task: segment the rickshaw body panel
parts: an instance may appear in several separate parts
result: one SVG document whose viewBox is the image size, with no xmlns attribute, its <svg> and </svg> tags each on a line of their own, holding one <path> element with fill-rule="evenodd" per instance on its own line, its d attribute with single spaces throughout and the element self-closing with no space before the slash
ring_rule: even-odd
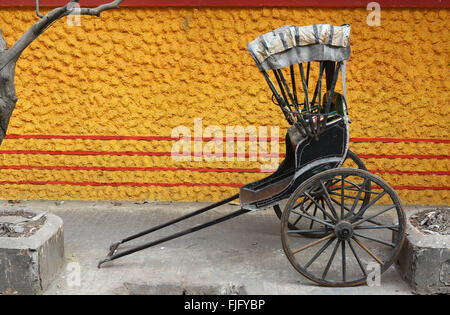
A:
<svg viewBox="0 0 450 315">
<path fill-rule="evenodd" d="M 297 143 L 294 151 L 292 147 L 291 137 L 288 132 L 286 135 L 286 156 L 276 171 L 269 176 L 245 185 L 240 188 L 240 201 L 242 209 L 253 210 L 261 210 L 266 209 L 280 203 L 289 198 L 293 191 L 303 182 L 316 174 L 329 169 L 341 167 L 347 153 L 349 136 L 348 127 L 348 123 L 346 119 L 341 119 L 328 125 L 326 129 L 317 139 L 311 138 L 304 138 Z"/>
</svg>

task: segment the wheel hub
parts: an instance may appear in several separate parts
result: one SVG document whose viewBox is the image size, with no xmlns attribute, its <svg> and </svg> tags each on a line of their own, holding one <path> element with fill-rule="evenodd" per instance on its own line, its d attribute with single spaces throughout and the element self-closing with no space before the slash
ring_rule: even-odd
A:
<svg viewBox="0 0 450 315">
<path fill-rule="evenodd" d="M 351 223 L 350 223 L 346 221 L 340 221 L 335 227 L 335 233 L 337 238 L 341 240 L 347 240 L 351 238 L 353 234 L 353 229 Z"/>
</svg>

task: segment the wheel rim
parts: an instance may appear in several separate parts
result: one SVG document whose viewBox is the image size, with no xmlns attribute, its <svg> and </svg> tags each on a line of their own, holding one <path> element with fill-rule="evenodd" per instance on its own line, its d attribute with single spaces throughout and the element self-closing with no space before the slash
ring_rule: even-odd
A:
<svg viewBox="0 0 450 315">
<path fill-rule="evenodd" d="M 358 285 L 366 282 L 368 276 L 382 273 L 395 261 L 404 239 L 405 219 L 401 203 L 395 191 L 382 179 L 368 172 L 355 169 L 333 169 L 316 175 L 298 187 L 288 202 L 282 216 L 282 237 L 283 249 L 294 268 L 308 278 L 322 285 L 333 286 L 349 286 Z M 299 217 L 307 221 L 313 221 L 322 227 L 314 230 L 318 233 L 322 233 L 322 237 L 313 241 L 302 236 L 306 229 L 290 229 L 287 223 Z M 318 209 L 315 215 L 304 211 L 308 203 L 313 203 Z M 368 182 L 373 188 L 366 193 L 370 196 L 370 202 L 365 202 L 362 198 Z M 322 191 L 324 203 L 315 202 L 313 194 Z M 331 181 L 333 185 L 326 187 L 327 181 Z"/>
</svg>

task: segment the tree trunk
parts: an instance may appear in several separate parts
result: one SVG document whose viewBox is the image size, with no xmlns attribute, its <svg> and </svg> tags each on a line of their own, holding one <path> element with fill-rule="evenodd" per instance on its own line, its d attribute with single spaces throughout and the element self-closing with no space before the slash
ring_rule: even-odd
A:
<svg viewBox="0 0 450 315">
<path fill-rule="evenodd" d="M 9 124 L 10 118 L 15 107 L 17 100 L 14 83 L 15 69 L 17 59 L 14 59 L 5 66 L 0 70 L 0 146 L 6 134 L 7 130 Z M 0 58 L 6 54 L 8 50 L 7 44 L 2 35 L 1 29 L 0 32 Z"/>
</svg>

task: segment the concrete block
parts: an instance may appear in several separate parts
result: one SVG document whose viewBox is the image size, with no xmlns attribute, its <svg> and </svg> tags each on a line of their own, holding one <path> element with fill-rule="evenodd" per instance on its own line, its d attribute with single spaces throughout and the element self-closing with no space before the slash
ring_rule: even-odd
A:
<svg viewBox="0 0 450 315">
<path fill-rule="evenodd" d="M 0 294 L 24 294 L 26 295 L 42 293 L 50 284 L 57 274 L 63 264 L 64 250 L 63 223 L 62 219 L 55 215 L 47 213 L 45 222 L 43 226 L 31 236 L 19 238 L 13 237 L 0 237 Z M 27 209 L 22 211 L 38 214 L 42 212 Z"/>
<path fill-rule="evenodd" d="M 407 216 L 406 233 L 407 233 L 404 245 L 400 253 L 396 266 L 400 274 L 409 284 L 416 294 L 450 294 L 450 235 L 430 234 L 425 234 L 410 223 L 410 217 L 415 214 L 430 209 L 418 209 L 408 213 Z"/>
</svg>

